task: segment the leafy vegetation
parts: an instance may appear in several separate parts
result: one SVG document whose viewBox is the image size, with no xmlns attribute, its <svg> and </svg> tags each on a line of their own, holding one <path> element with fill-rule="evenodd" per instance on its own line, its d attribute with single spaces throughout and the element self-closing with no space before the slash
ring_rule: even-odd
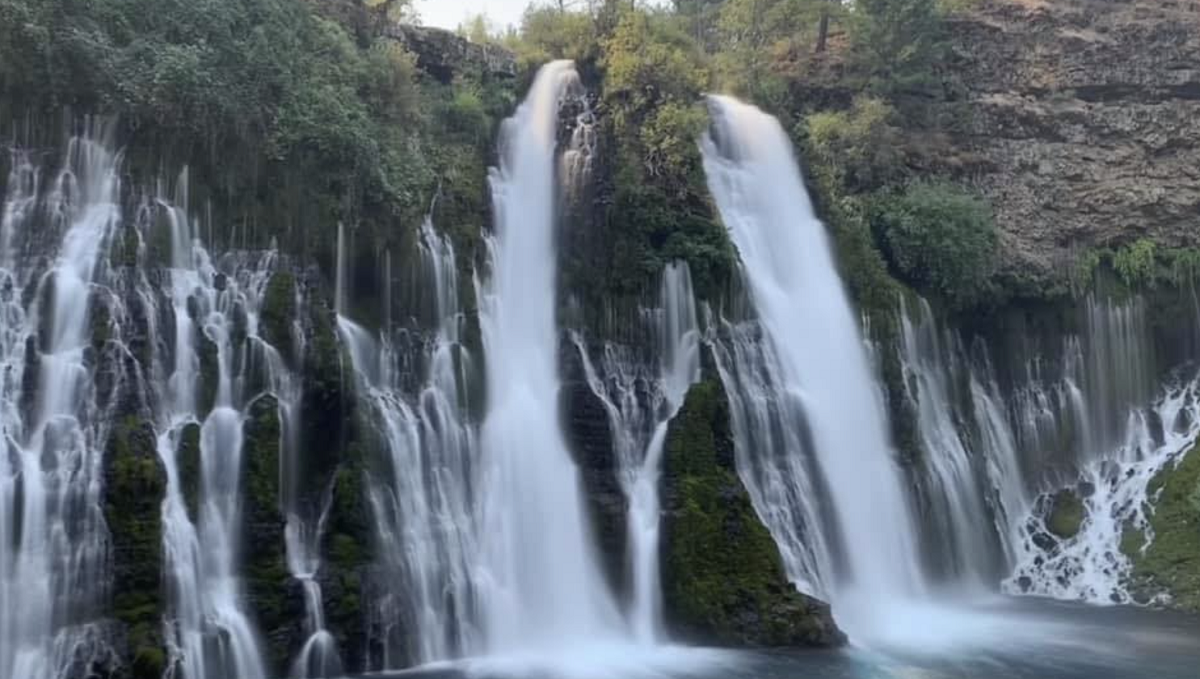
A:
<svg viewBox="0 0 1200 679">
<path fill-rule="evenodd" d="M 980 301 L 988 290 L 990 273 L 995 259 L 996 235 L 989 206 L 967 193 L 949 184 L 919 182 L 911 185 L 903 192 L 884 196 L 876 201 L 872 215 L 873 226 L 893 266 L 907 279 L 921 287 L 935 292 L 958 308 L 968 307 Z"/>
<path fill-rule="evenodd" d="M 1174 606 L 1200 612 L 1200 455 L 1194 448 L 1152 479 L 1148 489 L 1152 498 L 1156 498 L 1149 521 L 1154 536 L 1146 545 L 1143 534 L 1127 529 L 1122 537 L 1122 547 L 1133 563 L 1132 578 L 1134 587 L 1146 597 L 1164 593 L 1169 595 Z"/>
</svg>

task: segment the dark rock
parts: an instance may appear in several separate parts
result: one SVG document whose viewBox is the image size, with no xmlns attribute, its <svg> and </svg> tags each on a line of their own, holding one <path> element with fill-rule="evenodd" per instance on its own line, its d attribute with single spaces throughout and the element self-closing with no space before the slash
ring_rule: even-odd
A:
<svg viewBox="0 0 1200 679">
<path fill-rule="evenodd" d="M 443 83 L 450 83 L 456 74 L 472 72 L 498 77 L 511 78 L 516 76 L 516 56 L 511 51 L 495 45 L 474 43 L 450 31 L 437 28 L 407 24 L 393 24 L 386 29 L 386 35 L 402 44 L 416 56 L 417 66 Z"/>
<path fill-rule="evenodd" d="M 565 432 L 569 447 L 581 472 L 587 509 L 606 575 L 614 591 L 621 593 L 629 591 L 628 583 L 627 530 L 628 501 L 618 477 L 618 466 L 608 413 L 604 405 L 587 384 L 579 354 L 572 343 L 564 342 L 562 366 L 563 374 L 560 392 L 560 406 L 565 422 Z"/>
</svg>

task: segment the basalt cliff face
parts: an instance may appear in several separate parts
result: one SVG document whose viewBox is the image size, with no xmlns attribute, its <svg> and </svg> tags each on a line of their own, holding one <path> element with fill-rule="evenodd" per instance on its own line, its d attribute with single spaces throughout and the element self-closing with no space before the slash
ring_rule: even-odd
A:
<svg viewBox="0 0 1200 679">
<path fill-rule="evenodd" d="M 1200 215 L 1200 3 L 1189 1 L 1139 0 L 986 0 L 977 8 L 957 16 L 949 25 L 954 60 L 945 65 L 946 80 L 961 96 L 951 103 L 961 129 L 952 135 L 961 169 L 994 206 L 1005 267 L 1036 278 L 1051 276 L 1086 248 L 1118 245 L 1144 236 L 1171 248 L 1200 244 L 1196 223 Z"/>
</svg>

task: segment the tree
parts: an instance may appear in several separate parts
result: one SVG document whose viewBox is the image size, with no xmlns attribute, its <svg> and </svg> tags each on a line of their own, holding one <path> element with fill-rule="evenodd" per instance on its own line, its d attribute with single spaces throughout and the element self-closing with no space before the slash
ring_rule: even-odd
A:
<svg viewBox="0 0 1200 679">
<path fill-rule="evenodd" d="M 876 90 L 902 91 L 926 87 L 933 78 L 933 68 L 944 48 L 941 18 L 937 0 L 856 0 L 853 44 L 857 60 Z"/>
</svg>

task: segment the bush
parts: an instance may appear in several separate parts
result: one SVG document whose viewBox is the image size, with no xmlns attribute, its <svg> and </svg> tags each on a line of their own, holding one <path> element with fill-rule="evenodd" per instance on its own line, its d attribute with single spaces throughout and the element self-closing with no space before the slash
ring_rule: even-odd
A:
<svg viewBox="0 0 1200 679">
<path fill-rule="evenodd" d="M 906 280 L 916 286 L 938 294 L 953 307 L 963 309 L 979 303 L 990 288 L 997 238 L 990 208 L 985 202 L 956 186 L 944 183 L 915 183 L 901 193 L 885 196 L 875 201 L 872 217 L 873 228 L 893 268 Z"/>
<path fill-rule="evenodd" d="M 898 147 L 899 131 L 889 123 L 895 114 L 892 107 L 880 99 L 859 95 L 847 112 L 823 112 L 810 115 L 806 120 L 811 159 L 838 184 L 853 192 L 870 190 L 899 181 L 905 173 Z"/>
</svg>

